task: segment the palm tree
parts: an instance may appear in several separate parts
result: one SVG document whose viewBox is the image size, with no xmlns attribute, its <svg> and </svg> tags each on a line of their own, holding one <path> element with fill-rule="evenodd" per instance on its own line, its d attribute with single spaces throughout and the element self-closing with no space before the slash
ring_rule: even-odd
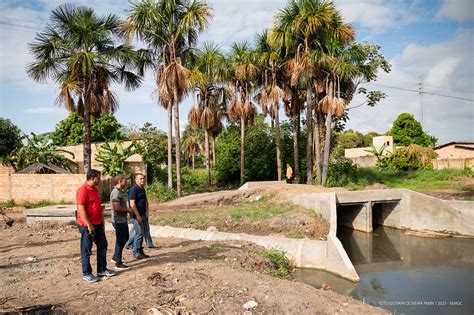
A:
<svg viewBox="0 0 474 315">
<path fill-rule="evenodd" d="M 124 83 L 126 90 L 133 90 L 141 84 L 141 77 L 133 72 L 138 64 L 139 59 L 137 53 L 128 45 L 115 45 L 121 22 L 117 16 L 110 14 L 101 18 L 95 14 L 92 8 L 78 7 L 68 4 L 64 4 L 53 10 L 48 24 L 43 32 L 37 34 L 34 42 L 29 45 L 29 49 L 35 60 L 33 63 L 28 64 L 26 70 L 28 75 L 36 81 L 43 82 L 50 78 L 60 85 L 60 92 L 56 102 L 63 105 L 69 111 L 77 111 L 84 119 L 84 171 L 86 172 L 91 168 L 90 115 L 116 111 L 118 107 L 118 100 L 116 96 L 110 89 L 111 83 Z"/>
<path fill-rule="evenodd" d="M 256 109 L 255 105 L 251 102 L 251 96 L 252 90 L 258 71 L 255 55 L 247 42 L 240 43 L 232 43 L 231 50 L 228 60 L 228 74 L 227 74 L 229 85 L 228 89 L 231 95 L 231 99 L 227 107 L 227 113 L 230 120 L 235 121 L 240 121 L 241 136 L 240 179 L 240 183 L 243 184 L 245 179 L 245 132 L 246 126 L 253 124 Z"/>
<path fill-rule="evenodd" d="M 192 169 L 195 169 L 195 156 L 201 152 L 201 146 L 204 140 L 204 136 L 202 130 L 194 128 L 189 124 L 187 124 L 183 132 L 182 143 L 183 150 L 186 157 L 187 157 L 188 162 L 191 157 Z"/>
<path fill-rule="evenodd" d="M 281 140 L 280 137 L 280 120 L 279 116 L 280 104 L 280 100 L 283 96 L 283 90 L 280 85 L 285 80 L 283 71 L 284 69 L 285 59 L 282 57 L 280 52 L 272 47 L 271 46 L 268 41 L 268 31 L 265 31 L 257 35 L 256 53 L 260 56 L 258 59 L 258 65 L 260 70 L 259 77 L 259 83 L 261 87 L 259 94 L 260 104 L 264 115 L 270 114 L 275 131 L 276 154 L 277 168 L 277 178 L 280 182 L 282 178 Z"/>
<path fill-rule="evenodd" d="M 157 74 L 157 83 L 159 87 L 160 102 L 168 108 L 172 107 L 174 115 L 176 155 L 177 194 L 181 196 L 181 159 L 179 113 L 179 104 L 186 95 L 190 86 L 188 69 L 183 66 L 189 52 L 196 44 L 199 33 L 206 28 L 211 17 L 211 8 L 206 2 L 197 0 L 157 0 L 143 0 L 132 4 L 132 10 L 124 26 L 124 32 L 131 37 L 136 36 L 146 43 L 155 61 L 155 70 Z M 168 177 L 170 177 L 170 161 L 168 157 Z"/>
<path fill-rule="evenodd" d="M 190 80 L 193 87 L 193 105 L 188 115 L 188 120 L 194 128 L 200 128 L 204 130 L 205 138 L 206 168 L 208 185 L 211 185 L 210 156 L 210 137 L 216 133 L 221 125 L 222 111 L 220 106 L 224 100 L 224 88 L 220 82 L 222 82 L 225 69 L 225 59 L 217 46 L 210 43 L 205 43 L 196 53 L 193 57 L 192 66 L 190 74 Z M 194 103 L 195 99 L 194 92 L 198 93 L 198 104 L 196 108 Z M 213 156 L 215 159 L 215 149 Z"/>
</svg>

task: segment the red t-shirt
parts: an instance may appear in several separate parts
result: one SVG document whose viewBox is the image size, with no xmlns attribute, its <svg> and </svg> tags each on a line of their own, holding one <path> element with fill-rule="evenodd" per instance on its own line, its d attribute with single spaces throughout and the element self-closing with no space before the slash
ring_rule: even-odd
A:
<svg viewBox="0 0 474 315">
<path fill-rule="evenodd" d="M 79 188 L 76 194 L 76 205 L 84 205 L 86 213 L 91 224 L 97 225 L 102 223 L 103 216 L 102 215 L 102 207 L 101 202 L 98 191 L 96 187 L 91 187 L 86 183 Z M 88 226 L 82 219 L 79 214 L 77 217 L 77 223 L 82 226 Z"/>
</svg>

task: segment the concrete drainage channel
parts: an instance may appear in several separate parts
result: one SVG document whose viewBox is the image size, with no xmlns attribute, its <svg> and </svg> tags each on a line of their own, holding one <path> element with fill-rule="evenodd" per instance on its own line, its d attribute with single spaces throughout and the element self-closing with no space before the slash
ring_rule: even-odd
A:
<svg viewBox="0 0 474 315">
<path fill-rule="evenodd" d="M 442 200 L 404 189 L 319 193 L 290 195 L 286 198 L 288 202 L 313 210 L 320 214 L 330 222 L 330 229 L 327 240 L 294 239 L 281 237 L 253 235 L 191 229 L 177 228 L 166 226 L 151 226 L 150 230 L 152 237 L 172 237 L 196 240 L 239 240 L 251 242 L 266 248 L 276 249 L 285 252 L 287 257 L 293 261 L 297 267 L 321 269 L 340 276 L 351 281 L 358 282 L 360 278 L 336 234 L 338 224 L 366 232 L 372 232 L 374 225 L 382 225 L 402 229 L 440 232 L 474 237 L 474 202 L 468 201 L 450 201 Z M 74 220 L 75 206 L 55 206 L 43 208 L 31 209 L 26 211 L 27 222 L 51 220 Z M 106 224 L 106 230 L 113 230 L 112 224 Z"/>
</svg>

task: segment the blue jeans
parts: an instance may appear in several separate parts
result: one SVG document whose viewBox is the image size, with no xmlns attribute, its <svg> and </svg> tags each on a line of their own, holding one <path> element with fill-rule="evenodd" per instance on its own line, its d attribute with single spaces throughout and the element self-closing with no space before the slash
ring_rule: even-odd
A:
<svg viewBox="0 0 474 315">
<path fill-rule="evenodd" d="M 114 252 L 113 259 L 116 263 L 117 264 L 121 264 L 122 262 L 122 253 L 129 236 L 128 225 L 127 223 L 116 223 L 114 222 L 112 223 L 115 229 L 116 237 L 115 249 Z"/>
<path fill-rule="evenodd" d="M 144 223 L 143 221 L 140 225 L 136 219 L 131 219 L 132 225 L 133 223 L 134 235 L 132 253 L 134 257 L 136 257 L 141 254 L 144 254 L 143 249 L 143 240 L 145 231 L 144 230 Z"/>
<path fill-rule="evenodd" d="M 142 216 L 142 221 L 144 225 L 144 237 L 146 244 L 147 247 L 154 247 L 153 241 L 150 232 L 150 228 L 148 220 L 145 216 Z M 129 232 L 129 236 L 128 240 L 126 244 L 127 247 L 132 248 L 135 234 L 135 231 L 133 227 L 132 227 Z"/>
<path fill-rule="evenodd" d="M 92 247 L 95 242 L 97 249 L 97 272 L 103 272 L 107 269 L 106 264 L 106 254 L 108 245 L 103 224 L 95 225 L 94 224 L 95 232 L 90 235 L 87 227 L 79 226 L 79 230 L 81 234 L 80 246 L 82 269 L 83 275 L 88 275 L 92 274 L 92 268 L 90 264 L 90 257 L 92 254 Z"/>
</svg>

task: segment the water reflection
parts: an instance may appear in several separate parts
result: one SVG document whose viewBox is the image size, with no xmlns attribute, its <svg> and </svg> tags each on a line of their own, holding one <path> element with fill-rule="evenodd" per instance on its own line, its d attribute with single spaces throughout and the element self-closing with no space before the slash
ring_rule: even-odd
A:
<svg viewBox="0 0 474 315">
<path fill-rule="evenodd" d="M 417 314 L 474 314 L 474 239 L 446 238 L 441 239 L 423 238 L 405 235 L 403 231 L 385 227 L 379 227 L 372 233 L 361 232 L 339 226 L 337 235 L 353 263 L 361 278 L 360 283 L 353 283 L 323 271 L 305 270 L 298 270 L 294 278 L 319 288 L 323 282 L 330 284 L 334 291 L 362 300 L 368 303 L 390 309 L 396 313 Z"/>
</svg>

